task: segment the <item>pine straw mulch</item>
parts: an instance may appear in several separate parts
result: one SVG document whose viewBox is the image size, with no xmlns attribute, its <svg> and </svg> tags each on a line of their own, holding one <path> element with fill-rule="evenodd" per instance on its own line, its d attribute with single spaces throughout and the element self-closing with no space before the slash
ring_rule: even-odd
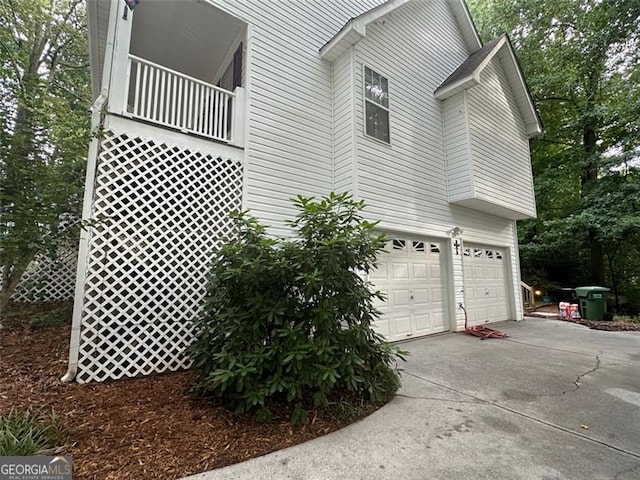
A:
<svg viewBox="0 0 640 480">
<path fill-rule="evenodd" d="M 46 412 L 53 410 L 62 417 L 63 424 L 69 432 L 69 442 L 57 453 L 73 455 L 74 479 L 171 479 L 222 467 L 300 443 L 336 430 L 354 421 L 355 417 L 346 418 L 330 410 L 311 412 L 309 425 L 291 426 L 286 408 L 270 423 L 259 423 L 251 418 L 234 416 L 222 407 L 191 397 L 186 393 L 194 378 L 193 372 L 179 372 L 126 380 L 89 384 L 63 383 L 59 380 L 66 373 L 70 326 L 33 329 L 13 325 L 0 331 L 0 415 L 13 409 Z M 375 411 L 380 405 L 368 404 L 359 409 L 359 419 Z"/>
<path fill-rule="evenodd" d="M 536 309 L 535 311 L 530 314 L 535 316 L 535 312 L 539 311 L 549 313 L 555 313 L 558 315 L 556 319 L 586 326 L 591 329 L 607 331 L 640 331 L 640 322 L 615 320 L 611 321 L 600 321 L 581 319 L 577 319 L 563 318 L 559 316 L 557 305 L 546 305 Z"/>
</svg>

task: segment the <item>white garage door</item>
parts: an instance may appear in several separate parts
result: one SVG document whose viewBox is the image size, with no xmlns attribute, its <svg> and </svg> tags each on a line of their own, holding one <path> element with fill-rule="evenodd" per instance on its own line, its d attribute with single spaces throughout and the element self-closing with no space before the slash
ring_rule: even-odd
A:
<svg viewBox="0 0 640 480">
<path fill-rule="evenodd" d="M 509 320 L 509 306 L 508 285 L 506 272 L 507 264 L 503 248 L 465 244 L 464 252 L 464 274 L 466 307 L 469 325 L 473 325 L 506 320 Z"/>
<path fill-rule="evenodd" d="M 375 288 L 385 293 L 386 300 L 375 305 L 382 311 L 382 316 L 373 327 L 390 341 L 395 341 L 444 331 L 448 330 L 446 307 L 445 283 L 443 277 L 443 255 L 440 242 L 436 241 L 398 237 L 389 241 L 386 248 L 388 252 L 381 255 L 378 269 L 370 273 L 370 279 Z"/>
</svg>

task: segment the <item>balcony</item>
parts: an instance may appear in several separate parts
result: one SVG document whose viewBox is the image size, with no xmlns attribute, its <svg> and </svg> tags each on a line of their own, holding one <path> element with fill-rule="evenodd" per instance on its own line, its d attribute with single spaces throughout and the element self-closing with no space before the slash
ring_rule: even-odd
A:
<svg viewBox="0 0 640 480">
<path fill-rule="evenodd" d="M 158 127 L 167 130 L 167 134 L 187 134 L 195 141 L 212 141 L 238 148 L 244 148 L 245 122 L 245 56 L 247 24 L 210 3 L 197 0 L 186 0 L 178 2 L 142 2 L 131 12 L 126 11 L 126 7 L 121 0 L 89 0 L 88 9 L 92 58 L 92 75 L 94 98 L 106 98 L 106 111 L 121 120 L 130 119 L 140 123 L 129 127 L 144 129 Z"/>
<path fill-rule="evenodd" d="M 136 56 L 129 54 L 127 73 L 129 84 L 126 101 L 126 115 L 136 119 L 175 129 L 188 134 L 192 134 L 227 143 L 237 139 L 241 125 L 234 125 L 234 120 L 242 117 L 242 112 L 238 110 L 244 107 L 244 91 L 240 86 L 231 92 L 195 78 Z"/>
</svg>

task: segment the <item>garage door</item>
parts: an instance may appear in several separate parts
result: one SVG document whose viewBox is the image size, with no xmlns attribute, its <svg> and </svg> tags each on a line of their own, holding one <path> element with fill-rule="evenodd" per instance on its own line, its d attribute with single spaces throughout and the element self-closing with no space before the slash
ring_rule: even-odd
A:
<svg viewBox="0 0 640 480">
<path fill-rule="evenodd" d="M 473 325 L 506 320 L 509 320 L 509 307 L 508 284 L 506 271 L 507 263 L 503 248 L 465 244 L 464 252 L 464 275 L 466 306 L 469 324 Z"/>
<path fill-rule="evenodd" d="M 397 237 L 389 241 L 386 248 L 388 252 L 381 255 L 378 269 L 370 273 L 370 279 L 376 288 L 385 294 L 386 300 L 377 305 L 383 316 L 373 326 L 390 341 L 394 341 L 441 332 L 448 330 L 445 291 L 442 266 L 444 260 L 440 242 L 423 239 L 415 239 L 404 237 Z"/>
</svg>

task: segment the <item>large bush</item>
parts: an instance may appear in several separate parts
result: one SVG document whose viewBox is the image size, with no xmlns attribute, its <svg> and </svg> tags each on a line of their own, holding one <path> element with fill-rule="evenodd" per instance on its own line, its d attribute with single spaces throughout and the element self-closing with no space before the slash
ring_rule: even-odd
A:
<svg viewBox="0 0 640 480">
<path fill-rule="evenodd" d="M 297 237 L 287 240 L 267 237 L 263 226 L 245 213 L 233 215 L 237 230 L 232 238 L 215 253 L 204 312 L 195 324 L 196 340 L 190 352 L 199 375 L 195 387 L 196 392 L 217 397 L 240 413 L 251 412 L 268 417 L 270 407 L 285 400 L 293 405 L 292 421 L 305 421 L 309 406 L 328 406 L 330 394 L 348 392 L 365 399 L 380 401 L 391 397 L 399 385 L 396 360 L 400 352 L 388 344 L 370 326 L 379 314 L 372 302 L 382 295 L 371 290 L 362 275 L 374 267 L 378 253 L 384 248 L 385 237 L 374 233 L 375 223 L 368 222 L 361 217 L 363 202 L 353 201 L 349 195 L 333 193 L 319 201 L 299 196 L 293 203 L 300 211 L 291 225 Z"/>
</svg>

